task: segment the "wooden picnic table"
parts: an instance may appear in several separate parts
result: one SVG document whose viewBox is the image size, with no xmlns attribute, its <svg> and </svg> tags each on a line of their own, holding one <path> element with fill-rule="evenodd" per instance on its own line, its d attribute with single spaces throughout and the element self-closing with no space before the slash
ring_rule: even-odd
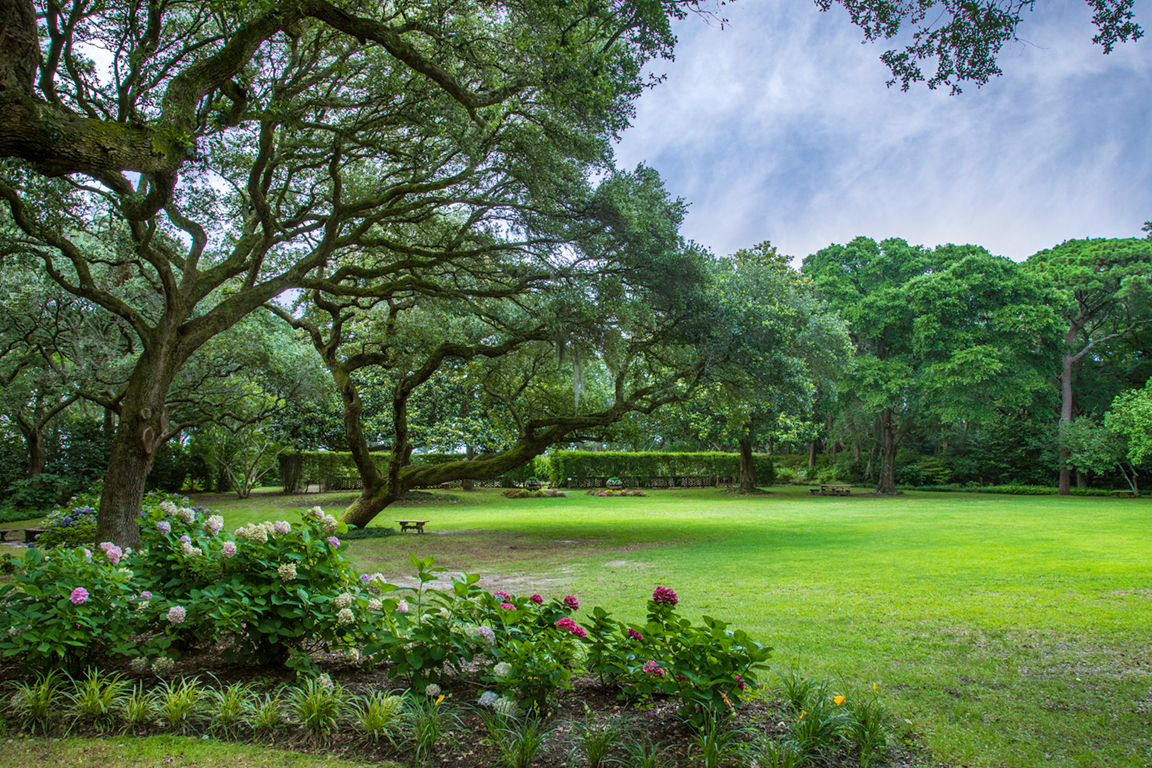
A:
<svg viewBox="0 0 1152 768">
<path fill-rule="evenodd" d="M 819 495 L 849 496 L 851 492 L 852 484 L 822 483 L 819 489 Z"/>
<path fill-rule="evenodd" d="M 401 533 L 411 530 L 415 530 L 419 534 L 424 534 L 424 526 L 429 520 L 398 520 L 396 521 L 401 527 Z"/>
</svg>

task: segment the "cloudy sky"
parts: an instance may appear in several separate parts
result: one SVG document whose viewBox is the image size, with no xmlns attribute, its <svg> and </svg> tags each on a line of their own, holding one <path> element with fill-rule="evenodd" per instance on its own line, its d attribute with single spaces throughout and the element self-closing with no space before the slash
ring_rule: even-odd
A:
<svg viewBox="0 0 1152 768">
<path fill-rule="evenodd" d="M 768 239 L 783 252 L 801 258 L 827 245 L 864 235 L 878 239 L 895 236 L 916 244 L 973 243 L 1018 261 L 1069 238 L 1142 236 L 1141 225 L 1152 217 L 1152 10 L 1144 0 L 1135 2 L 1137 17 L 1150 36 L 1106 55 L 1092 43 L 1091 9 L 1084 1 L 1040 2 L 1017 32 L 1025 42 L 1006 47 L 999 62 L 1005 74 L 979 89 L 970 84 L 958 97 L 917 85 L 908 93 L 884 87 L 890 73 L 879 60 L 883 45 L 861 44 L 861 35 L 838 6 L 822 15 L 809 0 L 739 0 L 724 9 L 730 24 L 709 26 L 694 15 L 679 24 L 676 61 L 656 63 L 668 79 L 640 99 L 634 124 L 616 148 L 620 168 L 647 163 L 660 171 L 670 192 L 691 203 L 684 234 L 723 255 Z"/>
</svg>

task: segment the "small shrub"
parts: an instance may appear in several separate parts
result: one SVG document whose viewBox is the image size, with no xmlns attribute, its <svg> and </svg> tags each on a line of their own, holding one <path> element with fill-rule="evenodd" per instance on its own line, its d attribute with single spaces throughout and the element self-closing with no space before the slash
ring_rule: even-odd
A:
<svg viewBox="0 0 1152 768">
<path fill-rule="evenodd" d="M 258 695 L 254 697 L 251 721 L 254 732 L 261 736 L 268 736 L 283 722 L 283 703 L 278 693 L 272 694 Z"/>
<path fill-rule="evenodd" d="M 201 710 L 201 702 L 204 693 L 198 678 L 183 678 L 179 681 L 164 681 L 156 692 L 156 710 L 162 722 L 171 728 L 187 733 L 198 721 Z"/>
<path fill-rule="evenodd" d="M 18 717 L 27 723 L 31 733 L 35 734 L 38 726 L 42 733 L 46 731 L 49 719 L 58 712 L 60 699 L 65 678 L 58 670 L 53 670 L 31 683 L 18 683 L 15 687 L 15 692 L 11 699 L 12 708 Z"/>
<path fill-rule="evenodd" d="M 522 719 L 506 717 L 496 713 L 484 713 L 482 716 L 489 733 L 489 740 L 499 751 L 497 764 L 506 768 L 529 768 L 550 733 L 540 718 L 529 716 Z"/>
<path fill-rule="evenodd" d="M 74 691 L 69 696 L 73 710 L 81 720 L 93 723 L 98 727 L 106 727 L 115 719 L 117 712 L 121 709 L 128 683 L 117 674 L 103 676 L 94 668 L 90 668 L 83 681 L 74 681 Z"/>
<path fill-rule="evenodd" d="M 139 728 L 149 725 L 155 716 L 156 712 L 156 698 L 139 683 L 130 690 L 121 701 L 121 717 L 129 728 Z"/>
<path fill-rule="evenodd" d="M 385 738 L 394 743 L 401 729 L 404 706 L 403 696 L 387 694 L 382 692 L 374 692 L 355 701 L 351 706 L 356 730 L 362 734 L 373 739 Z"/>
<path fill-rule="evenodd" d="M 337 729 L 343 711 L 346 705 L 346 695 L 344 689 L 324 674 L 317 677 L 309 678 L 302 687 L 294 689 L 288 696 L 288 701 L 291 711 L 314 741 L 322 743 Z"/>
<path fill-rule="evenodd" d="M 429 756 L 455 717 L 448 709 L 442 706 L 443 697 L 432 698 L 424 696 L 409 698 L 407 714 L 407 724 L 413 745 L 415 761 L 418 763 Z"/>
<path fill-rule="evenodd" d="M 242 727 L 248 723 L 253 711 L 254 697 L 250 685 L 242 683 L 233 683 L 219 690 L 213 689 L 208 692 L 211 728 L 226 737 L 234 737 Z"/>
<path fill-rule="evenodd" d="M 612 762 L 617 762 L 609 756 L 616 746 L 629 738 L 628 729 L 618 720 L 599 724 L 593 720 L 591 713 L 586 706 L 585 720 L 576 730 L 578 744 L 588 768 L 602 768 Z"/>
</svg>

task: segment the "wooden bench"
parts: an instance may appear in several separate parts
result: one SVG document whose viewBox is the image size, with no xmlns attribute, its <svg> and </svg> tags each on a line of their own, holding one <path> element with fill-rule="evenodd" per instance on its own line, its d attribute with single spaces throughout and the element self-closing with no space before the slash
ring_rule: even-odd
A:
<svg viewBox="0 0 1152 768">
<path fill-rule="evenodd" d="M 1134 492 L 1130 490 L 1116 490 L 1112 492 L 1119 498 L 1128 497 L 1134 497 Z"/>
<path fill-rule="evenodd" d="M 0 529 L 0 542 L 5 542 L 9 540 L 9 535 L 23 534 L 25 543 L 33 543 L 38 536 L 47 530 L 39 527 L 29 527 L 27 528 L 16 528 Z"/>
<path fill-rule="evenodd" d="M 419 534 L 424 534 L 424 526 L 429 520 L 398 520 L 396 521 L 401 527 L 401 533 L 411 530 L 415 530 Z"/>
</svg>

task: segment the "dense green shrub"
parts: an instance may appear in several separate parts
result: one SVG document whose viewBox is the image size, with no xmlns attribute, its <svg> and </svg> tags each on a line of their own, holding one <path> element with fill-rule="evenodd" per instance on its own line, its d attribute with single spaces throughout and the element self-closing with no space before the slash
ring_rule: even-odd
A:
<svg viewBox="0 0 1152 768">
<path fill-rule="evenodd" d="M 986 493 L 1020 495 L 1056 495 L 1060 490 L 1055 486 L 1019 485 L 972 486 L 955 484 L 945 485 L 925 485 L 914 488 L 919 491 L 944 492 Z M 1073 487 L 1071 491 L 1072 495 L 1085 496 L 1112 497 L 1113 491 L 1102 489 Z"/>
<path fill-rule="evenodd" d="M 549 455 L 547 462 L 547 475 L 552 486 L 564 485 L 569 478 L 605 478 L 618 477 L 626 481 L 633 480 L 644 486 L 652 477 L 707 477 L 736 478 L 739 473 L 739 455 L 726 453 L 614 452 L 557 451 Z M 753 460 L 757 484 L 770 485 L 775 481 L 774 457 L 764 454 L 754 454 Z"/>
<path fill-rule="evenodd" d="M 314 452 L 290 452 L 279 455 L 279 475 L 283 483 L 285 493 L 297 493 L 305 483 L 319 483 L 333 488 L 343 481 L 358 481 L 359 475 L 350 452 L 338 452 L 318 451 Z M 521 483 L 535 474 L 542 474 L 539 457 L 535 462 L 529 462 L 505 473 L 500 479 L 506 484 Z M 440 464 L 466 460 L 465 454 L 435 454 L 413 454 L 411 461 L 412 465 L 429 464 Z M 373 462 L 381 472 L 386 472 L 390 454 L 378 453 L 372 454 Z"/>
</svg>

